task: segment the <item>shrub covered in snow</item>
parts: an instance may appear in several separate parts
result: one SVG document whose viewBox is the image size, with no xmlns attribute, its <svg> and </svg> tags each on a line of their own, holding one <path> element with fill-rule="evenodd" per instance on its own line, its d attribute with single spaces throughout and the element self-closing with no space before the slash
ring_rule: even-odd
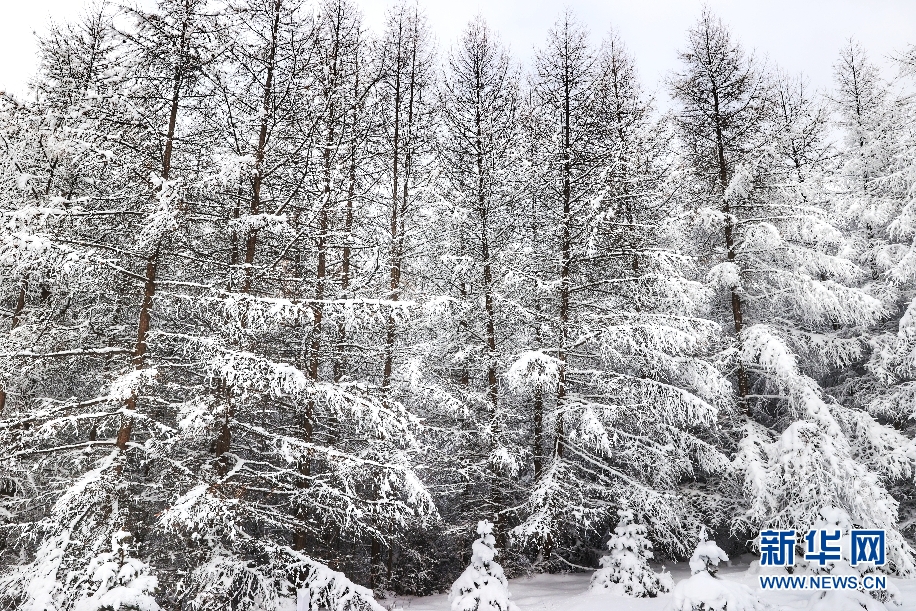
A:
<svg viewBox="0 0 916 611">
<path fill-rule="evenodd" d="M 112 550 L 98 555 L 91 561 L 89 570 L 94 586 L 90 588 L 90 593 L 75 604 L 74 611 L 91 611 L 112 610 L 117 611 L 121 608 L 134 609 L 141 611 L 159 611 L 160 607 L 150 594 L 157 588 L 157 578 L 148 574 L 149 568 L 144 562 L 128 555 L 129 550 L 130 532 L 118 531 L 112 537 Z"/>
<path fill-rule="evenodd" d="M 694 552 L 689 563 L 693 576 L 678 583 L 673 592 L 673 611 L 764 611 L 770 607 L 761 602 L 747 586 L 724 580 L 716 576 L 719 561 L 728 561 L 728 555 L 712 541 L 701 541 Z"/>
<path fill-rule="evenodd" d="M 498 553 L 495 547 L 495 539 L 493 535 L 493 524 L 487 521 L 478 522 L 477 533 L 481 536 L 473 543 L 471 563 L 453 585 L 449 597 L 452 611 L 518 611 L 517 606 L 510 599 L 507 580 L 501 566 L 493 560 Z"/>
<path fill-rule="evenodd" d="M 610 553 L 600 559 L 601 568 L 592 576 L 590 590 L 606 589 L 617 594 L 638 597 L 655 597 L 661 592 L 669 592 L 673 585 L 671 575 L 665 571 L 657 575 L 649 566 L 647 561 L 653 557 L 652 545 L 646 537 L 646 526 L 634 523 L 633 513 L 630 509 L 618 510 L 620 522 L 607 544 Z"/>
</svg>

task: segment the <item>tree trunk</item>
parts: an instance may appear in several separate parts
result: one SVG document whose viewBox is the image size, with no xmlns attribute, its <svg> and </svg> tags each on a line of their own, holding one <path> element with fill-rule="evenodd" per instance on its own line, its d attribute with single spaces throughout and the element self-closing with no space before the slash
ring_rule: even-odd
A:
<svg viewBox="0 0 916 611">
<path fill-rule="evenodd" d="M 21 317 L 25 307 L 26 299 L 26 286 L 24 282 L 19 291 L 11 322 L 11 330 L 17 328 L 21 323 Z"/>
<path fill-rule="evenodd" d="M 252 196 L 250 206 L 250 214 L 255 215 L 260 213 L 261 191 L 263 180 L 263 164 L 265 155 L 268 132 L 268 121 L 272 99 L 272 93 L 280 16 L 282 5 L 282 0 L 275 0 L 274 7 L 274 18 L 271 28 L 271 35 L 268 52 L 266 76 L 262 99 L 262 112 L 258 135 L 258 141 L 255 153 L 255 172 L 252 181 Z M 249 229 L 246 239 L 244 264 L 245 276 L 243 287 L 243 292 L 247 293 L 251 292 L 253 283 L 253 266 L 255 258 L 257 243 L 257 229 Z"/>
<path fill-rule="evenodd" d="M 734 261 L 736 256 L 734 238 L 734 225 L 732 217 L 730 204 L 724 196 L 728 185 L 729 177 L 729 171 L 725 153 L 725 147 L 722 126 L 723 119 L 720 114 L 720 108 L 717 88 L 713 85 L 714 122 L 716 127 L 718 175 L 719 183 L 723 204 L 723 212 L 726 216 L 726 224 L 724 233 L 728 261 Z M 743 323 L 743 309 L 740 296 L 733 286 L 731 290 L 731 307 L 735 332 L 740 346 Z M 743 362 L 738 358 L 738 384 L 739 402 L 746 411 L 748 410 L 747 399 L 749 392 L 749 384 L 747 372 Z"/>
<path fill-rule="evenodd" d="M 533 403 L 533 463 L 535 480 L 539 479 L 543 470 L 543 395 L 541 389 L 537 388 L 534 392 Z"/>
<path fill-rule="evenodd" d="M 373 537 L 371 545 L 370 566 L 370 576 L 369 589 L 374 590 L 380 586 L 381 544 L 377 538 Z"/>
<path fill-rule="evenodd" d="M 138 370 L 145 368 L 148 350 L 147 339 L 151 327 L 153 302 L 155 297 L 159 259 L 163 238 L 160 238 L 146 264 L 144 288 L 144 294 L 138 319 L 137 338 L 133 354 L 133 366 Z M 173 74 L 169 119 L 163 156 L 161 176 L 164 182 L 169 179 L 180 98 L 181 86 L 184 75 L 184 62 L 187 52 L 190 11 L 188 8 L 185 13 L 180 40 L 179 59 L 176 63 Z M 132 433 L 133 418 L 126 414 L 122 419 L 115 446 L 124 451 Z M 133 395 L 125 401 L 125 408 L 129 411 L 135 410 L 137 397 Z"/>
<path fill-rule="evenodd" d="M 562 192 L 563 214 L 561 225 L 561 250 L 559 332 L 558 358 L 559 362 L 556 414 L 555 456 L 562 459 L 565 437 L 562 411 L 564 406 L 566 394 L 568 323 L 569 325 L 571 268 L 571 160 L 571 107 L 570 76 L 568 72 L 568 65 L 564 64 L 565 71 L 563 79 L 564 90 L 563 107 L 563 131 L 564 159 L 562 169 Z"/>
<path fill-rule="evenodd" d="M 355 194 L 357 160 L 356 162 L 355 138 L 356 114 L 354 110 L 353 124 L 352 128 L 354 141 L 350 148 L 350 157 L 348 187 L 344 218 L 344 246 L 342 250 L 342 257 L 340 277 L 340 285 L 343 298 L 349 298 L 351 255 L 351 243 L 353 230 L 354 214 L 353 206 Z M 333 377 L 335 382 L 341 382 L 347 366 L 345 355 L 346 345 L 346 327 L 342 321 L 338 325 L 338 348 L 335 360 Z"/>
<path fill-rule="evenodd" d="M 390 223 L 390 229 L 391 241 L 389 249 L 389 264 L 390 268 L 389 285 L 390 289 L 389 298 L 393 300 L 397 299 L 399 289 L 400 269 L 400 263 L 398 253 L 399 167 L 401 87 L 401 73 L 400 69 L 402 36 L 402 26 L 399 26 L 398 39 L 397 67 L 395 75 L 394 108 L 394 131 L 392 145 L 392 204 Z M 395 323 L 393 314 L 389 314 L 385 342 L 385 360 L 383 370 L 382 385 L 386 390 L 389 386 L 393 368 L 393 347 L 395 336 Z"/>
<path fill-rule="evenodd" d="M 11 324 L 11 330 L 15 329 L 21 322 L 21 317 L 25 307 L 26 297 L 26 289 L 24 284 L 20 289 L 16 304 L 14 308 Z M 0 388 L 0 416 L 2 416 L 7 400 L 7 392 L 2 388 Z"/>
<path fill-rule="evenodd" d="M 490 408 L 489 416 L 494 449 L 499 447 L 501 434 L 498 410 L 497 357 L 495 322 L 495 309 L 493 295 L 493 278 L 488 229 L 488 208 L 490 204 L 485 177 L 482 101 L 481 97 L 483 86 L 479 67 L 475 70 L 476 84 L 475 123 L 475 138 L 477 181 L 477 202 L 480 225 L 480 240 L 482 263 L 482 276 L 487 354 L 486 378 L 488 403 Z M 492 493 L 492 501 L 495 507 L 494 522 L 499 527 L 503 502 L 498 472 L 493 472 L 494 483 L 491 487 Z M 498 543 L 503 543 L 500 528 L 496 534 Z"/>
</svg>

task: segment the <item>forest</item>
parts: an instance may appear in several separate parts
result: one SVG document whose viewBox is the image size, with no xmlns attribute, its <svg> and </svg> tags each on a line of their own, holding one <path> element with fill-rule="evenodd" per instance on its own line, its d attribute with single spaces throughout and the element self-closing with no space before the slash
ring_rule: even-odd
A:
<svg viewBox="0 0 916 611">
<path fill-rule="evenodd" d="M 520 62 L 481 17 L 470 22 L 456 41 L 438 45 L 419 4 L 406 0 L 390 8 L 379 32 L 366 27 L 357 0 L 159 0 L 146 8 L 89 4 L 79 20 L 54 24 L 39 38 L 40 64 L 26 96 L 0 95 L 0 608 L 6 611 L 217 610 L 379 611 L 386 596 L 445 593 L 466 569 L 498 558 L 507 576 L 597 569 L 614 529 L 630 529 L 660 560 L 684 562 L 700 545 L 737 555 L 758 552 L 761 528 L 807 529 L 826 520 L 886 531 L 887 575 L 916 577 L 916 49 L 901 49 L 889 79 L 854 39 L 837 52 L 831 90 L 820 91 L 749 49 L 707 8 L 679 41 L 678 66 L 662 83 L 643 83 L 623 32 L 591 32 L 571 11 L 561 11 L 529 61 Z M 672 101 L 661 109 L 655 87 Z"/>
</svg>

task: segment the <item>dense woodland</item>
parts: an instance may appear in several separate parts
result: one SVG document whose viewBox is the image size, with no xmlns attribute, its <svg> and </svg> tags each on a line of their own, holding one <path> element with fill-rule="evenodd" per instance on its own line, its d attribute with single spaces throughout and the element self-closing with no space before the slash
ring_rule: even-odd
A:
<svg viewBox="0 0 916 611">
<path fill-rule="evenodd" d="M 509 574 L 594 569 L 621 514 L 660 559 L 685 560 L 707 535 L 730 553 L 754 552 L 760 527 L 809 528 L 825 506 L 843 509 L 856 526 L 888 529 L 888 574 L 916 575 L 916 443 L 916 100 L 916 55 L 902 49 L 889 82 L 855 41 L 838 52 L 833 89 L 820 92 L 742 46 L 716 16 L 704 11 L 679 44 L 679 68 L 657 87 L 674 102 L 661 113 L 620 33 L 589 32 L 570 12 L 562 13 L 528 62 L 520 62 L 481 18 L 468 24 L 459 40 L 438 46 L 419 6 L 407 1 L 390 9 L 382 30 L 370 31 L 353 0 L 160 0 L 155 11 L 96 4 L 75 22 L 55 24 L 40 39 L 40 66 L 27 97 L 0 98 L 0 609 L 46 611 L 137 609 L 370 611 L 389 593 L 444 592 L 467 565 L 479 520 L 493 522 L 482 534 Z"/>
</svg>

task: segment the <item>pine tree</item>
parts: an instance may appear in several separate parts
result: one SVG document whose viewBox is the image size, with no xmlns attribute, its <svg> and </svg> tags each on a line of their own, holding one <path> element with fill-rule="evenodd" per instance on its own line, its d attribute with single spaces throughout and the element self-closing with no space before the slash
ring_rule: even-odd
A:
<svg viewBox="0 0 916 611">
<path fill-rule="evenodd" d="M 591 579 L 590 589 L 594 591 L 605 589 L 617 594 L 635 597 L 653 597 L 670 590 L 674 584 L 670 574 L 666 572 L 655 574 L 647 563 L 653 556 L 651 543 L 645 537 L 646 529 L 644 525 L 634 523 L 632 512 L 623 508 L 617 512 L 621 519 L 607 543 L 610 554 L 601 558 L 599 563 L 601 568 L 594 573 Z"/>
<path fill-rule="evenodd" d="M 518 611 L 518 607 L 510 599 L 508 584 L 501 566 L 494 560 L 497 554 L 493 532 L 493 524 L 487 521 L 480 521 L 477 527 L 477 532 L 480 536 L 473 544 L 470 564 L 452 586 L 449 596 L 452 611 Z"/>
</svg>

